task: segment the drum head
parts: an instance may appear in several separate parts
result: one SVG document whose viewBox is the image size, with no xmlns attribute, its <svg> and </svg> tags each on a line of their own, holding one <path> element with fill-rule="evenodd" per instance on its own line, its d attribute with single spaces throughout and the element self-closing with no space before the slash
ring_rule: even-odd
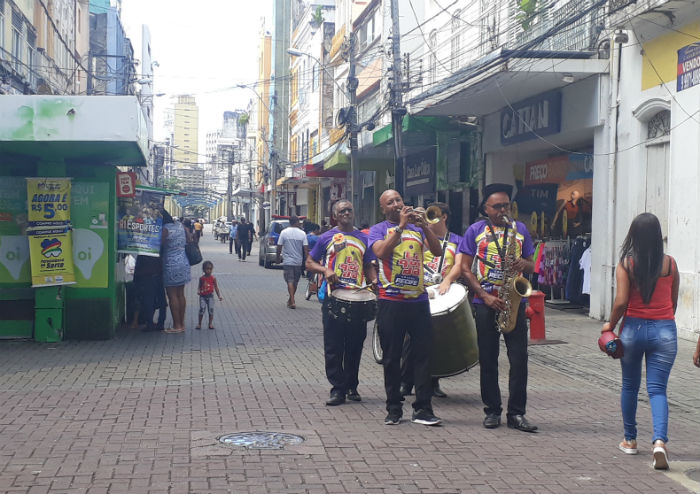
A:
<svg viewBox="0 0 700 494">
<path fill-rule="evenodd" d="M 351 302 L 365 302 L 372 301 L 376 300 L 376 295 L 368 289 L 336 289 L 331 292 L 331 296 L 340 300 Z"/>
<path fill-rule="evenodd" d="M 448 291 L 443 295 L 439 295 L 438 292 L 439 286 L 437 285 L 428 288 L 428 290 L 434 291 L 434 296 L 430 293 L 430 307 L 431 315 L 436 315 L 449 312 L 461 303 L 466 296 L 467 292 L 465 287 L 458 283 L 452 283 Z"/>
</svg>

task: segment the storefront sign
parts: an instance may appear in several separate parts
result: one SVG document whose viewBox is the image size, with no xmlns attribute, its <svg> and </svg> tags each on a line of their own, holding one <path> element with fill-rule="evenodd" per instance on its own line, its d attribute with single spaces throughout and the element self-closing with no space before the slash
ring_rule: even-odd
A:
<svg viewBox="0 0 700 494">
<path fill-rule="evenodd" d="M 162 221 L 161 211 L 164 203 L 164 194 L 156 191 L 148 191 L 137 188 L 134 198 L 119 198 L 118 203 L 118 252 L 139 255 L 160 256 Z"/>
<path fill-rule="evenodd" d="M 526 186 L 540 184 L 559 184 L 566 181 L 593 178 L 593 158 L 591 154 L 583 153 L 569 154 L 555 156 L 540 160 L 527 163 L 525 168 L 524 185 Z"/>
<path fill-rule="evenodd" d="M 500 122 L 501 134 L 501 145 L 508 145 L 558 133 L 561 125 L 561 91 L 552 91 L 514 104 L 502 109 Z"/>
<path fill-rule="evenodd" d="M 72 253 L 71 224 L 71 178 L 38 177 L 40 178 L 26 178 L 26 185 L 28 204 L 28 230 L 32 285 L 36 287 L 71 284 L 75 283 Z"/>
<path fill-rule="evenodd" d="M 678 92 L 700 84 L 700 43 L 694 43 L 678 50 L 677 90 Z"/>
<path fill-rule="evenodd" d="M 2 176 L 0 180 L 0 284 L 26 284 L 31 282 L 31 276 L 29 258 L 29 246 L 26 234 L 28 217 L 27 212 L 27 193 L 26 182 L 23 177 L 14 177 Z"/>
<path fill-rule="evenodd" d="M 405 178 L 406 194 L 428 194 L 435 191 L 435 147 L 428 150 L 406 156 L 405 161 Z"/>
<path fill-rule="evenodd" d="M 77 179 L 72 183 L 72 216 L 73 260 L 76 268 L 75 276 L 78 287 L 103 288 L 108 287 L 108 254 L 107 250 L 109 235 L 108 223 L 109 203 L 109 184 L 105 182 L 90 182 Z"/>
<path fill-rule="evenodd" d="M 136 174 L 133 172 L 118 172 L 116 179 L 117 193 L 117 197 L 134 197 L 135 193 L 136 179 Z"/>
<path fill-rule="evenodd" d="M 518 206 L 519 215 L 529 215 L 535 211 L 538 215 L 544 212 L 547 216 L 552 217 L 556 211 L 556 204 L 558 188 L 558 184 L 541 184 L 537 185 L 527 186 L 519 188 L 515 200 Z"/>
</svg>

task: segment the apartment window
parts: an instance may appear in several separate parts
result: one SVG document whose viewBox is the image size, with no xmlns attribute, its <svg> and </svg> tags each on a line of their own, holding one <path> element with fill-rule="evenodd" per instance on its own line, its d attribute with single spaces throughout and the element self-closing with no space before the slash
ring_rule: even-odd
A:
<svg viewBox="0 0 700 494">
<path fill-rule="evenodd" d="M 437 81 L 437 30 L 433 30 L 429 36 L 429 56 L 428 58 L 429 80 L 431 83 Z"/>
<path fill-rule="evenodd" d="M 319 85 L 319 73 L 320 67 L 318 63 L 317 63 L 313 65 L 312 74 L 312 85 L 311 89 L 313 93 L 315 91 L 318 89 Z"/>
<path fill-rule="evenodd" d="M 36 38 L 36 34 L 28 29 L 27 36 L 27 56 L 28 76 L 30 84 L 34 84 L 35 80 L 34 74 L 35 70 L 34 66 L 35 60 Z"/>
<path fill-rule="evenodd" d="M 22 15 L 14 11 L 12 13 L 12 48 L 13 64 L 16 71 L 21 73 L 23 56 L 22 41 L 22 32 L 24 23 L 23 22 Z"/>
<path fill-rule="evenodd" d="M 461 23 L 460 18 L 461 11 L 457 10 L 453 15 L 451 22 L 451 37 L 452 35 L 451 44 L 451 69 L 453 72 L 459 68 L 459 58 L 461 54 L 461 38 L 460 34 Z"/>
<path fill-rule="evenodd" d="M 0 59 L 6 59 L 5 52 L 5 18 L 4 14 L 5 8 L 5 0 L 0 0 Z"/>
</svg>

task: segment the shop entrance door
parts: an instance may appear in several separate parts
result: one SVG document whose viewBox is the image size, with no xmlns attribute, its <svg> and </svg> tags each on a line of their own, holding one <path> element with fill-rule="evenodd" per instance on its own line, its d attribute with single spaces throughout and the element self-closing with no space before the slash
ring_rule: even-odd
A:
<svg viewBox="0 0 700 494">
<path fill-rule="evenodd" d="M 646 184 L 645 211 L 655 214 L 658 218 L 661 225 L 662 234 L 664 239 L 664 245 L 667 241 L 668 229 L 668 184 L 669 176 L 670 144 L 667 138 L 662 141 L 647 145 L 647 171 Z"/>
</svg>

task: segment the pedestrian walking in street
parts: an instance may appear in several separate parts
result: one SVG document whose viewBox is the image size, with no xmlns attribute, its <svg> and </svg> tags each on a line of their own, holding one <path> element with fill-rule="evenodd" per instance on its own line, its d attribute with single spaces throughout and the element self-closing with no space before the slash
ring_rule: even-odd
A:
<svg viewBox="0 0 700 494">
<path fill-rule="evenodd" d="M 208 328 L 211 330 L 215 329 L 213 324 L 214 316 L 214 292 L 220 301 L 223 300 L 221 296 L 216 278 L 212 275 L 214 267 L 212 261 L 206 261 L 202 264 L 203 274 L 199 279 L 199 286 L 198 290 L 199 300 L 199 304 L 198 323 L 195 329 L 200 330 L 203 317 L 205 312 L 208 312 L 209 321 Z"/>
<path fill-rule="evenodd" d="M 667 447 L 668 437 L 668 417 L 667 384 L 677 351 L 677 334 L 675 320 L 679 288 L 679 275 L 675 260 L 670 256 L 664 254 L 661 226 L 656 216 L 650 213 L 642 213 L 633 220 L 621 249 L 620 260 L 616 268 L 616 293 L 609 321 L 602 327 L 602 332 L 613 331 L 622 319 L 619 335 L 624 353 L 621 358 L 622 380 L 621 403 L 624 432 L 624 438 L 618 448 L 627 454 L 638 454 L 636 413 L 642 370 L 642 359 L 646 364 L 646 378 L 653 425 L 653 468 L 665 470 L 669 468 Z"/>
<path fill-rule="evenodd" d="M 232 254 L 235 246 L 235 251 L 238 257 L 239 262 L 241 259 L 240 244 L 237 237 L 237 231 L 239 226 L 237 220 L 234 219 L 231 223 L 229 230 L 229 254 Z"/>
<path fill-rule="evenodd" d="M 413 379 L 416 391 L 416 398 L 413 404 L 412 422 L 430 426 L 440 424 L 442 420 L 434 415 L 432 407 L 432 389 L 429 362 L 432 344 L 432 322 L 428 297 L 424 284 L 423 252 L 427 245 L 435 257 L 442 255 L 440 242 L 432 231 L 428 230 L 424 215 L 417 214 L 409 207 L 404 205 L 401 195 L 396 190 L 385 190 L 380 197 L 380 205 L 386 220 L 371 227 L 369 237 L 370 246 L 379 262 L 378 277 L 379 293 L 377 323 L 383 355 L 384 377 L 387 415 L 384 422 L 387 426 L 400 424 L 403 412 L 400 389 L 401 379 L 400 363 L 405 335 L 409 334 L 412 341 L 412 350 L 410 356 L 414 369 Z"/>
<path fill-rule="evenodd" d="M 486 415 L 482 425 L 489 430 L 501 425 L 502 401 L 499 383 L 499 368 L 498 363 L 501 333 L 497 326 L 497 315 L 506 309 L 506 301 L 499 296 L 506 276 L 513 277 L 522 273 L 533 273 L 535 264 L 531 259 L 534 253 L 533 243 L 525 224 L 516 221 L 514 232 L 510 216 L 512 185 L 495 183 L 485 186 L 480 212 L 487 217 L 476 222 L 468 228 L 460 242 L 461 271 L 473 296 L 479 354 L 481 395 Z M 517 312 L 515 328 L 511 331 L 503 333 L 510 367 L 509 376 L 509 394 L 506 414 L 508 427 L 527 432 L 534 432 L 538 429 L 525 418 L 527 397 L 528 365 L 528 329 L 525 314 L 525 297 L 518 306 L 510 309 Z M 472 272 L 473 260 L 477 259 L 476 269 Z M 512 272 L 506 274 L 506 266 Z"/>
<path fill-rule="evenodd" d="M 182 333 L 186 330 L 184 323 L 186 307 L 186 302 L 184 286 L 191 281 L 190 265 L 185 252 L 185 246 L 190 239 L 190 234 L 179 221 L 175 221 L 167 211 L 162 210 L 163 222 L 162 247 L 163 281 L 167 294 L 173 321 L 172 327 L 163 331 L 167 333 Z"/>
<path fill-rule="evenodd" d="M 352 305 L 335 296 L 339 291 L 349 293 L 367 285 L 376 286 L 376 272 L 372 262 L 373 256 L 368 248 L 368 236 L 353 227 L 354 215 L 352 204 L 345 199 L 335 203 L 333 212 L 338 226 L 320 236 L 306 260 L 306 267 L 309 272 L 323 274 L 332 293 L 324 298 L 322 308 L 322 319 L 324 342 L 324 354 L 326 375 L 331 385 L 330 397 L 325 404 L 332 407 L 346 402 L 346 398 L 352 401 L 362 401 L 358 392 L 360 360 L 367 331 L 367 322 L 375 315 L 361 309 L 368 309 L 367 304 L 356 305 L 356 314 Z M 325 265 L 320 264 L 325 258 Z"/>
<path fill-rule="evenodd" d="M 277 241 L 277 261 L 279 264 L 281 256 L 284 274 L 284 279 L 287 285 L 289 297 L 287 303 L 287 307 L 291 309 L 295 309 L 295 295 L 301 274 L 301 264 L 308 254 L 308 241 L 306 236 L 299 226 L 299 218 L 291 215 L 289 227 L 284 229 L 281 233 Z"/>
<path fill-rule="evenodd" d="M 198 219 L 196 219 L 193 225 L 194 231 L 194 238 L 196 243 L 198 244 L 203 232 L 203 226 L 202 222 Z"/>
<path fill-rule="evenodd" d="M 253 236 L 253 225 L 245 220 L 245 216 L 240 218 L 240 223 L 237 230 L 237 237 L 240 247 L 241 255 L 239 256 L 244 263 L 246 259 L 246 256 L 250 254 Z"/>
</svg>

